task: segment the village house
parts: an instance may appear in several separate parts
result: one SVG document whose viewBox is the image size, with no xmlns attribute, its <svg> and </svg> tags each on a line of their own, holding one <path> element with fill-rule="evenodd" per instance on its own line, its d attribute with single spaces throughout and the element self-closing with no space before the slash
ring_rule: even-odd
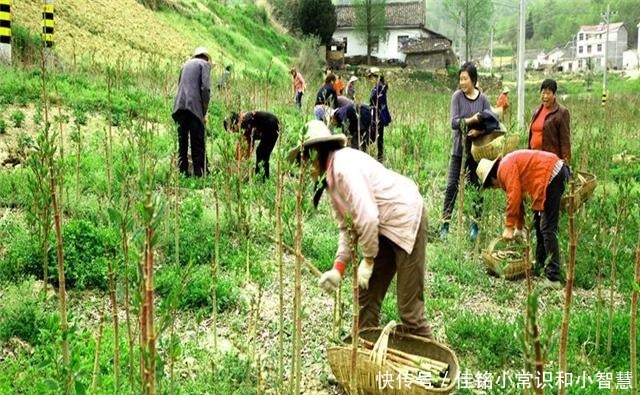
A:
<svg viewBox="0 0 640 395">
<path fill-rule="evenodd" d="M 405 63 L 415 67 L 433 69 L 445 67 L 455 63 L 456 59 L 451 47 L 452 43 L 450 39 L 425 27 L 426 15 L 426 6 L 424 1 L 411 1 L 389 0 L 386 5 L 386 36 L 378 38 L 372 49 L 371 56 L 378 62 Z M 346 63 L 356 64 L 365 61 L 367 50 L 366 42 L 356 33 L 355 28 L 356 17 L 355 8 L 350 0 L 336 1 L 337 26 L 333 36 L 334 42 L 342 43 Z"/>
<path fill-rule="evenodd" d="M 606 61 L 609 68 L 616 69 L 622 69 L 623 65 L 623 54 L 627 49 L 627 31 L 622 22 L 608 24 L 590 25 L 581 26 L 576 39 L 576 57 L 578 62 L 577 69 L 584 70 L 591 67 L 595 70 L 602 70 L 605 66 L 605 43 L 607 35 L 607 26 L 608 28 L 608 36 Z"/>
</svg>

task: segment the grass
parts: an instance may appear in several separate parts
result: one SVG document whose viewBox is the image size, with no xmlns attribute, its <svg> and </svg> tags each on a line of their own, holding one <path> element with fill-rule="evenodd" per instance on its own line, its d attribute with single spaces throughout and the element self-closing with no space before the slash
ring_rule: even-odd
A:
<svg viewBox="0 0 640 395">
<path fill-rule="evenodd" d="M 200 393 L 214 382 L 221 393 L 254 394 L 258 379 L 256 362 L 249 357 L 251 348 L 265 347 L 263 365 L 276 365 L 276 350 L 269 341 L 277 330 L 277 273 L 274 234 L 275 177 L 265 183 L 238 176 L 233 159 L 233 137 L 221 130 L 221 119 L 232 109 L 266 109 L 275 112 L 284 123 L 282 152 L 293 146 L 313 104 L 307 96 L 302 115 L 289 105 L 288 80 L 234 80 L 230 100 L 215 97 L 215 112 L 210 115 L 208 149 L 215 175 L 203 181 L 180 180 L 179 265 L 175 265 L 175 225 L 170 203 L 158 223 L 156 281 L 160 313 L 176 298 L 180 352 L 178 393 Z M 123 115 L 115 130 L 113 205 L 119 208 L 128 194 L 132 200 L 131 267 L 124 271 L 119 229 L 109 222 L 104 142 L 108 109 L 104 74 L 58 73 L 51 80 L 58 104 L 69 117 L 62 122 L 65 136 L 79 124 L 83 145 L 78 186 L 73 175 L 75 167 L 72 145 L 65 145 L 65 158 L 58 163 L 65 171 L 63 198 L 68 278 L 76 280 L 70 284 L 72 367 L 80 384 L 90 384 L 98 314 L 103 297 L 105 259 L 113 259 L 118 269 L 118 297 L 121 301 L 124 274 L 136 279 L 141 247 L 139 230 L 141 193 L 139 185 L 123 184 L 130 177 L 136 180 L 140 170 L 138 136 L 153 128 L 153 141 L 147 150 L 158 160 L 151 189 L 167 202 L 172 201 L 171 158 L 175 150 L 175 127 L 169 119 L 171 101 L 160 87 L 146 89 L 150 82 L 176 76 L 165 68 L 152 77 L 124 71 L 113 93 L 111 112 Z M 450 92 L 425 93 L 391 79 L 390 106 L 394 120 L 386 136 L 389 167 L 415 180 L 424 196 L 429 218 L 426 313 L 438 339 L 449 344 L 457 353 L 464 368 L 472 372 L 513 373 L 524 366 L 520 338 L 526 291 L 524 281 L 511 282 L 486 276 L 478 251 L 502 231 L 505 197 L 499 190 L 486 195 L 480 244 L 474 245 L 465 237 L 471 220 L 465 216 L 460 240 L 455 220 L 447 244 L 436 240 L 450 150 L 449 104 Z M 575 302 L 569 331 L 568 362 L 574 374 L 584 371 L 593 377 L 599 371 L 628 371 L 628 328 L 632 262 L 639 219 L 637 170 L 613 165 L 610 156 L 621 151 L 640 152 L 637 136 L 638 98 L 623 89 L 612 95 L 607 112 L 602 113 L 597 93 L 584 92 L 577 83 L 562 88 L 575 93 L 562 101 L 571 111 L 575 168 L 595 171 L 601 186 L 577 215 L 579 235 Z M 27 229 L 24 211 L 33 202 L 27 185 L 30 168 L 0 171 L 0 275 L 2 284 L 0 324 L 1 344 L 15 354 L 10 358 L 0 358 L 0 393 L 59 393 L 59 335 L 55 306 L 27 295 L 34 283 L 27 277 L 40 275 L 39 249 Z M 315 286 L 315 280 L 306 274 L 303 290 L 306 358 L 316 376 L 326 376 L 325 339 L 330 330 L 332 301 Z M 311 184 L 306 187 L 303 254 L 322 271 L 332 266 L 338 234 L 326 196 L 316 212 L 310 205 Z M 5 114 L 37 106 L 40 100 L 38 71 L 2 69 L 0 75 L 0 104 Z M 230 339 L 236 349 L 216 355 L 201 345 L 210 325 L 212 281 L 209 268 L 215 250 L 214 187 L 221 201 L 219 278 L 216 285 L 221 339 Z M 111 317 L 106 318 L 98 393 L 113 393 L 113 337 Z M 544 339 L 550 338 L 559 326 L 563 295 L 547 291 L 541 298 L 540 316 Z M 603 298 L 613 286 L 616 305 L 612 317 L 604 309 L 599 347 L 595 349 L 596 275 L 603 277 Z M 285 178 L 283 221 L 286 242 L 291 246 L 295 229 L 293 177 Z M 629 209 L 621 219 L 616 282 L 610 283 L 611 245 L 617 210 L 624 203 Z M 265 306 L 255 337 L 250 337 L 250 300 L 263 288 Z M 398 318 L 394 282 L 382 306 L 383 323 Z M 567 216 L 562 214 L 559 238 L 563 256 L 568 257 Z M 343 291 L 345 328 L 350 318 L 350 276 L 346 276 Z M 526 95 L 528 112 L 539 103 L 533 82 Z M 612 352 L 606 352 L 606 328 L 610 318 L 613 322 Z M 167 332 L 160 335 L 160 356 L 166 365 Z M 126 331 L 121 327 L 121 361 L 127 360 Z M 34 137 L 32 117 L 26 117 L 24 135 Z M 290 282 L 294 267 L 289 256 L 285 261 L 285 274 Z M 582 392 L 572 388 L 568 394 L 598 394 L 593 385 Z M 279 382 L 272 370 L 263 371 L 268 383 Z M 13 337 L 23 338 L 32 348 L 18 346 Z M 168 389 L 168 377 L 160 377 L 161 388 Z M 328 384 L 322 384 L 319 393 L 329 393 Z M 183 280 L 186 285 L 184 292 L 175 294 Z M 82 191 L 80 200 L 74 198 L 76 186 Z M 187 18 L 171 16 L 163 10 L 162 18 Z M 260 63 L 269 56 L 259 52 Z M 555 361 L 557 351 L 551 351 L 550 360 Z M 11 123 L 7 135 L 15 134 Z M 125 384 L 120 393 L 130 393 Z"/>
</svg>

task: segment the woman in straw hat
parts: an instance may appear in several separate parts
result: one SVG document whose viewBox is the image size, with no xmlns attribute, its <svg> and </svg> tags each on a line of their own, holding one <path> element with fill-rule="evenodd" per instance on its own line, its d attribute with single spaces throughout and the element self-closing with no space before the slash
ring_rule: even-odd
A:
<svg viewBox="0 0 640 395">
<path fill-rule="evenodd" d="M 536 150 L 517 150 L 500 159 L 493 160 L 481 159 L 476 171 L 483 188 L 500 188 L 506 191 L 507 197 L 506 219 L 504 231 L 502 235 L 504 239 L 510 240 L 522 233 L 524 222 L 523 202 L 526 194 L 531 197 L 537 243 L 536 248 L 536 269 L 540 270 L 543 266 L 547 279 L 545 283 L 552 288 L 559 289 L 563 287 L 561 281 L 560 256 L 557 238 L 558 224 L 561 198 L 565 189 L 565 184 L 569 176 L 568 166 L 555 154 Z"/>
<path fill-rule="evenodd" d="M 355 76 L 351 76 L 349 80 L 348 81 L 346 91 L 347 97 L 352 100 L 355 100 L 355 82 L 359 79 Z"/>
<path fill-rule="evenodd" d="M 379 326 L 381 304 L 393 277 L 397 273 L 397 295 L 399 312 L 406 331 L 419 336 L 431 337 L 431 329 L 424 318 L 424 286 L 425 254 L 427 231 L 427 215 L 422 198 L 415 183 L 409 179 L 388 169 L 367 154 L 345 146 L 347 140 L 345 134 L 332 134 L 323 122 L 314 120 L 306 124 L 306 133 L 302 144 L 292 150 L 289 155 L 290 159 L 298 158 L 303 165 L 310 164 L 313 178 L 322 181 L 322 186 L 314 197 L 314 206 L 318 204 L 323 189 L 327 191 L 341 231 L 333 268 L 322 275 L 318 284 L 327 291 L 335 291 L 341 282 L 346 266 L 351 260 L 349 242 L 351 238 L 346 224 L 351 219 L 363 257 L 358 267 L 359 297 L 360 306 L 359 321 L 360 328 Z"/>
</svg>

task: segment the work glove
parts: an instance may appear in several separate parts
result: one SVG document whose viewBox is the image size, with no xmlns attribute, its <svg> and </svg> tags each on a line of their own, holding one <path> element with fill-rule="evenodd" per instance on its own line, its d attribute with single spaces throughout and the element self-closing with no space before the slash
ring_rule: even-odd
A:
<svg viewBox="0 0 640 395">
<path fill-rule="evenodd" d="M 370 279 L 372 275 L 374 264 L 373 258 L 363 258 L 360 263 L 358 269 L 358 283 L 360 287 L 364 289 L 368 289 Z"/>
<path fill-rule="evenodd" d="M 332 269 L 322 274 L 319 280 L 318 285 L 326 291 L 330 293 L 334 293 L 339 286 L 346 266 L 343 262 L 337 261 L 334 265 Z"/>
</svg>

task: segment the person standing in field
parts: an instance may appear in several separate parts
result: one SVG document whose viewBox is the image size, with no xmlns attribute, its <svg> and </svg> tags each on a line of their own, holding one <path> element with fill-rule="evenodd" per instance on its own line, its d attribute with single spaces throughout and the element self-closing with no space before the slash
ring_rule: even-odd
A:
<svg viewBox="0 0 640 395">
<path fill-rule="evenodd" d="M 544 268 L 546 278 L 545 285 L 555 289 L 563 288 L 561 281 L 560 255 L 557 237 L 559 215 L 561 200 L 569 174 L 569 169 L 562 159 L 553 153 L 536 150 L 518 150 L 495 160 L 481 159 L 477 169 L 477 175 L 483 188 L 502 188 L 506 193 L 507 197 L 506 220 L 502 235 L 504 239 L 510 240 L 519 235 L 523 235 L 524 221 L 523 204 L 526 196 L 531 197 L 534 214 L 534 223 L 536 234 L 536 252 L 535 271 L 538 272 Z"/>
<path fill-rule="evenodd" d="M 466 126 L 472 126 L 481 122 L 480 113 L 491 108 L 488 98 L 477 87 L 477 71 L 473 63 L 467 62 L 460 67 L 459 74 L 459 89 L 455 91 L 452 97 L 450 113 L 453 142 L 443 209 L 443 222 L 440 229 L 440 238 L 443 240 L 447 238 L 449 230 L 449 226 L 459 186 L 460 173 L 462 165 L 462 156 L 465 155 L 465 171 L 469 173 L 469 182 L 479 190 L 480 184 L 476 175 L 477 162 L 473 158 L 471 154 L 471 139 L 466 137 L 464 147 L 462 133 L 467 133 Z M 477 223 L 481 213 L 482 200 L 479 193 L 473 204 L 475 217 L 470 230 L 470 237 L 472 241 L 476 241 L 479 231 Z"/>
<path fill-rule="evenodd" d="M 270 177 L 270 156 L 276 144 L 279 134 L 279 120 L 274 114 L 264 111 L 252 111 L 238 114 L 234 112 L 223 122 L 224 127 L 226 131 L 242 132 L 243 137 L 236 147 L 236 160 L 247 159 L 250 155 L 256 141 L 260 141 L 256 149 L 256 159 L 255 174 L 261 174 L 263 181 Z"/>
<path fill-rule="evenodd" d="M 179 155 L 178 162 L 180 173 L 189 177 L 188 150 L 190 141 L 194 175 L 201 178 L 205 173 L 206 164 L 205 135 L 206 116 L 210 99 L 210 76 L 211 70 L 210 57 L 206 48 L 198 47 L 194 52 L 193 57 L 184 64 L 180 73 L 177 94 L 175 98 L 172 117 L 178 125 L 178 150 Z"/>
<path fill-rule="evenodd" d="M 545 79 L 542 83 L 540 89 L 541 104 L 534 112 L 529 130 L 528 149 L 541 150 L 554 153 L 568 165 L 570 165 L 571 157 L 570 116 L 569 111 L 563 106 L 558 103 L 556 99 L 557 83 L 552 79 Z"/>
<path fill-rule="evenodd" d="M 347 139 L 344 134 L 333 134 L 322 121 L 314 120 L 307 123 L 303 143 L 290 151 L 289 160 L 297 160 L 304 166 L 311 166 L 311 173 L 314 180 L 324 180 L 314 199 L 316 208 L 323 190 L 327 190 L 340 231 L 338 246 L 332 269 L 322 274 L 318 285 L 327 291 L 333 292 L 340 286 L 346 267 L 352 260 L 350 244 L 352 237 L 347 223 L 351 221 L 362 255 L 357 274 L 359 286 L 359 328 L 376 327 L 380 325 L 380 313 L 383 300 L 393 278 L 397 273 L 397 305 L 403 325 L 402 330 L 415 335 L 432 338 L 432 331 L 425 318 L 424 309 L 425 268 L 427 233 L 427 214 L 423 199 L 416 184 L 411 180 L 387 168 L 365 153 L 345 146 Z"/>
<path fill-rule="evenodd" d="M 295 104 L 297 108 L 301 108 L 303 96 L 306 88 L 306 83 L 301 73 L 294 67 L 290 70 L 292 77 L 293 86 L 293 90 L 295 97 Z"/>
<path fill-rule="evenodd" d="M 355 100 L 355 82 L 359 79 L 355 76 L 351 76 L 347 83 L 346 94 L 349 99 L 354 100 Z"/>
<path fill-rule="evenodd" d="M 370 106 L 372 109 L 372 115 L 371 132 L 372 140 L 377 143 L 377 158 L 380 163 L 384 160 L 384 130 L 392 121 L 387 102 L 388 85 L 385 81 L 384 77 L 381 73 L 379 68 L 374 67 L 370 69 L 368 76 L 376 81 L 376 84 L 371 92 L 370 99 Z"/>
<path fill-rule="evenodd" d="M 227 65 L 224 69 L 219 80 L 217 84 L 217 89 L 221 90 L 226 87 L 227 80 L 229 77 L 231 73 L 231 65 Z"/>
<path fill-rule="evenodd" d="M 506 118 L 508 109 L 509 107 L 508 95 L 510 91 L 508 87 L 504 87 L 502 91 L 497 100 L 496 105 L 497 111 L 499 115 L 501 120 L 503 120 Z"/>
</svg>

